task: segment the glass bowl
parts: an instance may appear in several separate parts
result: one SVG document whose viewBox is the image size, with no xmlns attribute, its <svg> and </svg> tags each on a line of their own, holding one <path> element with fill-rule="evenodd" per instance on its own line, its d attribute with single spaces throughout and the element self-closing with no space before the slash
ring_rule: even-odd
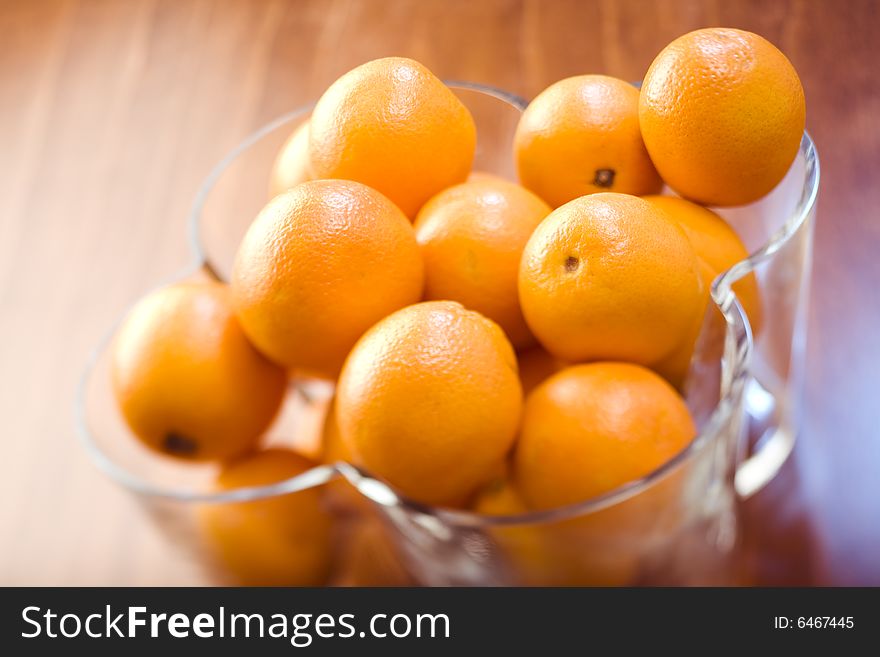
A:
<svg viewBox="0 0 880 657">
<path fill-rule="evenodd" d="M 143 507 L 167 530 L 168 536 L 218 583 L 232 583 L 199 528 L 198 509 L 204 504 L 246 504 L 320 486 L 335 490 L 327 506 L 344 536 L 358 523 L 375 522 L 411 582 L 426 585 L 508 585 L 724 584 L 739 581 L 735 557 L 737 533 L 736 499 L 754 494 L 774 476 L 794 446 L 801 386 L 807 289 L 819 172 L 816 150 L 805 132 L 797 158 L 783 182 L 761 202 L 746 207 L 718 210 L 739 232 L 752 255 L 717 277 L 712 286 L 712 299 L 683 390 L 699 429 L 698 437 L 675 458 L 647 476 L 594 499 L 550 511 L 495 516 L 415 504 L 364 470 L 344 462 L 318 466 L 299 476 L 272 485 L 218 492 L 212 489 L 216 466 L 183 464 L 150 453 L 131 437 L 116 407 L 111 389 L 109 347 L 114 330 L 98 345 L 84 373 L 76 404 L 80 438 L 98 467 L 141 500 Z M 228 279 L 239 240 L 267 200 L 269 173 L 278 150 L 294 128 L 310 114 L 312 104 L 283 115 L 251 135 L 216 166 L 197 194 L 190 217 L 190 238 L 197 262 L 181 277 Z M 479 134 L 474 169 L 513 179 L 512 137 L 526 101 L 497 88 L 464 82 L 447 82 L 473 114 Z M 267 434 L 266 443 L 292 446 L 315 457 L 319 452 L 323 420 L 333 393 L 332 383 L 292 379 L 284 408 Z M 762 294 L 763 321 L 756 339 L 731 286 L 754 271 Z"/>
</svg>

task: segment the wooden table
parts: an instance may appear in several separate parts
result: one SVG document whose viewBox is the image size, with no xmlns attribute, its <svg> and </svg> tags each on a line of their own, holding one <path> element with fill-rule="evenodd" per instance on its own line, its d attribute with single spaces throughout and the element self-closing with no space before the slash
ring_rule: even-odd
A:
<svg viewBox="0 0 880 657">
<path fill-rule="evenodd" d="M 880 100 L 877 2 L 619 2 L 457 1 L 127 2 L 6 0 L 0 7 L 0 407 L 3 451 L 0 460 L 0 584 L 202 584 L 196 568 L 173 552 L 125 494 L 96 471 L 75 440 L 71 400 L 89 350 L 130 301 L 189 262 L 184 220 L 193 194 L 210 167 L 246 134 L 270 119 L 317 95 L 339 74 L 366 60 L 392 53 L 416 57 L 442 77 L 487 82 L 530 98 L 557 78 L 593 71 L 639 80 L 654 55 L 673 37 L 700 26 L 725 25 L 758 31 L 780 46 L 799 69 L 808 98 L 808 128 L 818 145 L 823 165 L 811 306 L 806 424 L 794 456 L 779 479 L 746 506 L 745 542 L 763 583 L 880 584 L 880 244 Z"/>
</svg>

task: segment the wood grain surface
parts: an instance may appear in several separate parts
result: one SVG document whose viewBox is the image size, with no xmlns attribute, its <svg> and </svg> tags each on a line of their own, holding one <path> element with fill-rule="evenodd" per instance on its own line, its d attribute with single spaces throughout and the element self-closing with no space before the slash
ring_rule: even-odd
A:
<svg viewBox="0 0 880 657">
<path fill-rule="evenodd" d="M 760 584 L 880 584 L 880 191 L 880 85 L 878 81 L 880 3 L 869 1 L 688 2 L 680 1 L 353 1 L 3 1 L 0 5 L 0 431 L 0 584 L 203 584 L 195 567 L 173 551 L 127 495 L 97 472 L 74 439 L 73 393 L 91 347 L 131 301 L 190 262 L 185 217 L 197 186 L 215 162 L 252 129 L 316 95 L 339 74 L 366 60 L 394 53 L 418 58 L 442 77 L 491 83 L 529 98 L 554 81 L 573 74 L 599 72 L 639 80 L 655 54 L 674 37 L 697 27 L 722 25 L 754 30 L 779 45 L 800 71 L 808 101 L 808 127 L 819 149 L 823 169 L 817 225 L 808 350 L 807 417 L 794 457 L 777 480 L 745 508 L 744 538 Z"/>
</svg>

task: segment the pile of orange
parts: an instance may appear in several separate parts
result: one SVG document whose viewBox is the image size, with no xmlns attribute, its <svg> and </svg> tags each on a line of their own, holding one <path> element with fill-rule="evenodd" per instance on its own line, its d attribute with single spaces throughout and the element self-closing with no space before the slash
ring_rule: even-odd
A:
<svg viewBox="0 0 880 657">
<path fill-rule="evenodd" d="M 539 511 L 582 502 L 651 473 L 688 446 L 698 430 L 680 393 L 715 278 L 748 253 L 734 230 L 705 205 L 739 205 L 759 200 L 779 183 L 795 157 L 804 127 L 804 94 L 786 57 L 760 36 L 732 29 L 705 29 L 680 37 L 658 55 L 639 88 L 606 75 L 583 75 L 556 82 L 536 97 L 522 115 L 513 144 L 519 182 L 472 172 L 478 134 L 467 106 L 425 66 L 406 58 L 387 58 L 365 63 L 334 82 L 283 146 L 271 174 L 271 199 L 255 219 L 239 247 L 230 283 L 180 283 L 155 292 L 131 311 L 114 347 L 114 387 L 124 419 L 145 445 L 170 457 L 219 463 L 218 489 L 231 489 L 283 481 L 315 465 L 292 449 L 262 447 L 261 440 L 285 397 L 289 373 L 334 381 L 337 386 L 324 431 L 324 461 L 348 460 L 414 501 L 499 514 Z M 362 564 L 364 550 L 394 562 L 371 520 L 346 532 L 341 549 L 330 509 L 363 514 L 370 504 L 334 485 L 252 502 L 206 507 L 201 515 L 205 536 L 239 582 L 320 585 L 337 569 L 336 582 L 382 582 Z M 537 574 L 551 543 L 520 531 L 523 562 Z M 761 322 L 761 298 L 752 275 L 734 287 L 755 327 Z M 660 196 L 665 182 L 678 196 Z"/>
</svg>

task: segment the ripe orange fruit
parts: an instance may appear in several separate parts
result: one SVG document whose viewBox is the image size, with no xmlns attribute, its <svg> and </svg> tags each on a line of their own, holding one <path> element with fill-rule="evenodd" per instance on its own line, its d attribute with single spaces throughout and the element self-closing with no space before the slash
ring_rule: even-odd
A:
<svg viewBox="0 0 880 657">
<path fill-rule="evenodd" d="M 331 517 L 321 507 L 319 489 L 312 488 L 289 494 L 263 498 L 255 501 L 202 505 L 199 509 L 200 528 L 207 544 L 237 583 L 252 586 L 318 586 L 327 579 L 331 563 Z M 217 478 L 217 488 L 222 491 L 269 485 L 292 478 L 313 467 L 314 463 L 290 450 L 268 449 L 224 466 Z"/>
<path fill-rule="evenodd" d="M 535 586 L 618 586 L 632 583 L 637 564 L 631 539 L 625 547 L 612 537 L 622 528 L 614 522 L 606 522 L 602 513 L 563 521 L 533 521 L 508 525 L 491 526 L 486 530 L 495 541 L 509 565 L 513 579 L 518 585 Z M 491 516 L 522 515 L 530 511 L 510 478 L 505 475 L 485 487 L 475 501 L 474 508 L 476 512 Z M 630 537 L 638 529 L 634 527 L 625 536 Z"/>
<path fill-rule="evenodd" d="M 736 231 L 722 218 L 714 212 L 704 207 L 681 198 L 669 196 L 646 196 L 645 200 L 665 212 L 681 226 L 698 257 L 708 266 L 707 272 L 713 272 L 710 279 L 703 278 L 707 293 L 715 278 L 738 262 L 748 258 L 749 253 Z M 762 311 L 757 281 L 754 274 L 750 274 L 733 284 L 733 290 L 738 296 L 755 331 L 762 321 Z"/>
<path fill-rule="evenodd" d="M 640 195 L 660 192 L 662 182 L 649 157 L 641 136 L 638 114 L 639 92 L 633 85 L 618 79 L 602 75 L 581 75 L 556 82 L 538 95 L 524 111 L 516 131 L 514 150 L 520 179 L 524 185 L 555 207 L 586 194 L 609 191 Z"/>
<path fill-rule="evenodd" d="M 321 462 L 328 464 L 332 464 L 340 461 L 351 463 L 354 461 L 353 455 L 347 444 L 342 440 L 336 416 L 336 398 L 334 396 L 329 405 L 324 421 L 322 437 Z"/>
<path fill-rule="evenodd" d="M 753 202 L 770 192 L 783 178 L 796 156 L 805 126 L 805 100 L 801 83 L 791 63 L 777 48 L 760 36 L 736 29 L 708 28 L 685 34 L 668 45 L 651 64 L 642 84 L 639 110 L 640 124 L 645 143 L 653 161 L 666 183 L 683 196 L 706 205 L 731 206 Z"/>
<path fill-rule="evenodd" d="M 525 505 L 508 476 L 506 466 L 497 477 L 492 480 L 478 492 L 473 505 L 473 510 L 478 513 L 491 516 L 507 516 L 527 513 L 531 510 Z"/>
<path fill-rule="evenodd" d="M 337 393 L 337 418 L 342 438 L 366 468 L 414 500 L 430 504 L 459 504 L 492 476 L 513 444 L 519 421 L 522 397 L 514 351 L 502 330 L 495 323 L 455 302 L 437 301 L 419 303 L 392 314 L 370 329 L 351 351 L 340 376 Z"/>
<path fill-rule="evenodd" d="M 640 198 L 624 194 L 604 193 L 581 197 L 555 210 L 538 226 L 524 249 L 519 276 L 520 304 L 529 327 L 548 352 L 565 361 L 620 360 L 649 365 L 668 355 L 684 338 L 704 304 L 698 260 L 682 229 L 662 212 Z"/>
<path fill-rule="evenodd" d="M 527 505 L 534 509 L 548 509 L 583 501 L 612 490 L 626 483 L 647 475 L 681 451 L 696 436 L 696 428 L 684 401 L 668 383 L 656 374 L 640 366 L 627 363 L 601 362 L 570 367 L 553 376 L 532 392 L 525 404 L 521 431 L 514 457 L 515 481 Z"/>
<path fill-rule="evenodd" d="M 536 346 L 517 354 L 519 373 L 524 395 L 529 393 L 547 378 L 565 367 L 564 363 L 550 354 L 540 346 Z"/>
<path fill-rule="evenodd" d="M 709 304 L 711 300 L 709 286 L 717 274 L 701 259 L 699 267 L 703 285 L 701 306 L 704 311 L 695 315 L 690 328 L 681 338 L 677 346 L 665 356 L 655 362 L 650 364 L 650 368 L 662 376 L 678 390 L 683 390 L 698 340 L 703 336 L 704 345 L 713 344 L 722 344 L 725 330 L 722 317 L 717 312 L 711 316 L 707 325 L 706 317 Z M 703 353 L 703 357 L 709 357 L 709 353 Z"/>
<path fill-rule="evenodd" d="M 486 530 L 498 545 L 511 570 L 510 576 L 518 584 L 533 586 L 546 586 L 562 584 L 557 562 L 553 557 L 543 526 L 531 524 L 492 526 Z M 521 515 L 529 511 L 508 476 L 504 474 L 482 489 L 476 498 L 473 507 L 475 512 L 490 516 L 502 516 Z"/>
<path fill-rule="evenodd" d="M 343 440 L 339 430 L 339 426 L 336 415 L 336 397 L 334 396 L 327 410 L 324 420 L 322 436 L 321 462 L 330 465 L 341 462 L 357 465 L 361 465 L 357 460 L 347 444 Z M 335 511 L 345 514 L 363 514 L 372 511 L 372 502 L 361 494 L 346 479 L 340 478 L 326 485 L 326 494 L 328 505 Z"/>
<path fill-rule="evenodd" d="M 225 459 L 240 455 L 254 448 L 260 436 L 272 421 L 282 402 L 287 382 L 284 371 L 264 358 L 247 340 L 230 306 L 228 288 L 220 283 L 182 282 L 152 292 L 131 310 L 115 338 L 112 355 L 112 376 L 114 393 L 124 418 L 135 435 L 147 446 L 166 455 L 193 460 Z"/>
<path fill-rule="evenodd" d="M 330 86 L 319 100 L 312 113 L 309 144 L 311 163 L 316 177 L 352 179 L 370 185 L 390 198 L 410 217 L 434 194 L 467 178 L 475 154 L 476 130 L 472 115 L 451 90 L 420 63 L 407 58 L 389 57 L 366 63 L 345 74 Z"/>
<path fill-rule="evenodd" d="M 231 284 L 235 310 L 247 335 L 257 347 L 277 363 L 333 379 L 351 347 L 366 329 L 393 311 L 420 300 L 423 286 L 423 265 L 412 227 L 397 207 L 377 191 L 354 181 L 320 180 L 303 183 L 270 201 L 248 229 L 236 256 Z"/>
<path fill-rule="evenodd" d="M 551 208 L 534 194 L 516 184 L 497 179 L 485 179 L 463 183 L 442 191 L 422 207 L 414 226 L 425 264 L 425 297 L 430 300 L 454 300 L 496 322 L 503 328 L 515 348 L 522 348 L 535 342 L 526 324 L 519 306 L 517 280 L 520 260 L 524 246 L 541 220 L 551 212 Z"/>
<path fill-rule="evenodd" d="M 670 196 L 645 196 L 645 200 L 666 213 L 681 226 L 700 260 L 705 300 L 705 304 L 710 303 L 710 286 L 717 276 L 748 256 L 748 251 L 735 231 L 720 216 L 708 209 L 684 199 Z M 673 354 L 652 367 L 676 386 L 681 385 L 687 373 L 696 340 L 703 325 L 703 312 L 697 316 L 693 332 Z M 755 274 L 750 274 L 734 284 L 733 288 L 744 308 L 754 332 L 758 331 L 762 322 L 762 310 L 757 281 Z M 723 339 L 723 334 L 719 333 L 718 339 Z"/>
<path fill-rule="evenodd" d="M 301 183 L 313 178 L 308 153 L 309 129 L 309 121 L 305 120 L 294 131 L 285 142 L 279 151 L 273 164 L 270 175 L 269 196 L 271 198 Z"/>
</svg>

